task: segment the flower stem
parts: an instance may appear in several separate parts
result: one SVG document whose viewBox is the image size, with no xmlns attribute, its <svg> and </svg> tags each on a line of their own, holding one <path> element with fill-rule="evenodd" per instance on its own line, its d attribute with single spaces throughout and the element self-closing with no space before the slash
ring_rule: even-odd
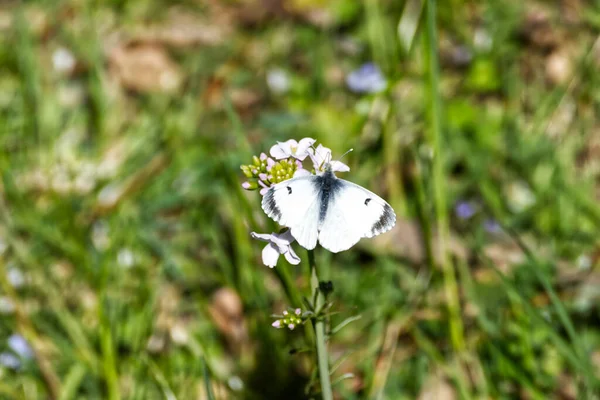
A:
<svg viewBox="0 0 600 400">
<path fill-rule="evenodd" d="M 442 116 L 439 83 L 439 67 L 437 51 L 436 0 L 427 0 L 425 56 L 428 66 L 429 106 L 430 112 L 429 141 L 433 151 L 433 180 L 435 207 L 439 240 L 440 263 L 443 272 L 445 292 L 450 318 L 450 334 L 452 343 L 455 350 L 464 350 L 464 342 L 458 289 L 453 267 L 448 252 L 449 228 L 446 199 L 446 179 L 444 171 L 444 148 L 442 134 Z"/>
<path fill-rule="evenodd" d="M 328 354 L 326 345 L 325 330 L 325 322 L 321 319 L 313 320 L 316 337 L 316 344 L 318 364 L 322 397 L 323 400 L 332 400 L 333 398 L 332 389 L 330 380 Z M 316 265 L 313 251 L 308 251 L 310 267 L 311 298 L 316 292 L 316 300 L 314 306 L 313 304 L 315 310 L 319 310 L 323 307 L 325 300 L 323 295 L 319 290 L 319 282 L 316 269 Z"/>
</svg>

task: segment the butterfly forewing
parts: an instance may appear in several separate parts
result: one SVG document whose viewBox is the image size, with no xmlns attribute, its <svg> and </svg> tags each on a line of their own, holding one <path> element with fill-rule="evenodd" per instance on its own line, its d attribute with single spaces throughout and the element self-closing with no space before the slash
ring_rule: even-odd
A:
<svg viewBox="0 0 600 400">
<path fill-rule="evenodd" d="M 364 237 L 369 238 L 390 230 L 395 225 L 396 217 L 394 212 L 388 203 L 373 193 L 353 183 L 338 178 L 337 183 L 337 190 L 332 194 L 326 213 L 319 226 L 319 243 L 325 248 L 333 252 L 343 251 L 351 247 Z"/>
<path fill-rule="evenodd" d="M 266 214 L 281 225 L 290 227 L 292 235 L 301 246 L 308 249 L 312 249 L 316 246 L 318 235 L 319 205 L 320 207 L 319 192 L 315 184 L 317 176 L 307 176 L 292 179 L 282 182 L 270 188 L 264 196 L 262 200 L 262 207 Z"/>
</svg>

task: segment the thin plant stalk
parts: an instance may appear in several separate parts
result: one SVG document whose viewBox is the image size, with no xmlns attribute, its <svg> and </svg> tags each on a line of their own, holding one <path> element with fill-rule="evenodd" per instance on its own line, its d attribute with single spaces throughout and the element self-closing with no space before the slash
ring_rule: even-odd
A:
<svg viewBox="0 0 600 400">
<path fill-rule="evenodd" d="M 313 321 L 315 332 L 315 338 L 317 353 L 318 366 L 320 381 L 322 397 L 323 400 L 333 400 L 332 388 L 330 380 L 328 353 L 326 344 L 325 325 L 325 321 L 322 319 L 318 319 Z M 325 302 L 324 296 L 319 289 L 319 280 L 317 274 L 315 258 L 313 251 L 308 251 L 310 267 L 311 298 L 316 292 L 316 298 L 314 306 L 315 311 L 321 310 Z"/>
<path fill-rule="evenodd" d="M 449 224 L 448 220 L 446 198 L 446 189 L 444 171 L 444 157 L 442 141 L 442 116 L 439 86 L 439 68 L 437 42 L 436 11 L 436 0 L 427 0 L 425 56 L 428 66 L 428 79 L 430 118 L 429 134 L 428 138 L 434 154 L 432 166 L 435 206 L 439 244 L 440 262 L 443 273 L 445 293 L 450 317 L 450 333 L 453 346 L 457 351 L 464 348 L 463 328 L 461 319 L 457 283 L 448 253 Z"/>
</svg>

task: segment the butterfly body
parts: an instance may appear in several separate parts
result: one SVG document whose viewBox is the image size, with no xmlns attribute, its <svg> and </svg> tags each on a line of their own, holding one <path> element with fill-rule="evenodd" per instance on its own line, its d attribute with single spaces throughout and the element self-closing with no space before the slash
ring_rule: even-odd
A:
<svg viewBox="0 0 600 400">
<path fill-rule="evenodd" d="M 393 209 L 380 197 L 356 184 L 337 178 L 333 172 L 330 164 L 325 164 L 325 171 L 320 175 L 303 176 L 282 182 L 270 188 L 264 196 L 262 202 L 262 207 L 268 216 L 280 224 L 289 227 L 293 236 L 299 244 L 308 249 L 313 249 L 318 242 L 325 248 L 333 252 L 347 250 L 364 237 L 372 237 L 389 230 L 394 226 L 396 219 Z"/>
</svg>

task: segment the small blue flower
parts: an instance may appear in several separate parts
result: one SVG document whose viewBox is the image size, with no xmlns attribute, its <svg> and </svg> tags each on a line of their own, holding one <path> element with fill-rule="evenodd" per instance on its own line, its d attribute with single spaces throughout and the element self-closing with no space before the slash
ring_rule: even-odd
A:
<svg viewBox="0 0 600 400">
<path fill-rule="evenodd" d="M 7 368 L 15 370 L 19 369 L 21 365 L 21 362 L 18 357 L 13 354 L 9 352 L 3 352 L 1 353 L 0 354 L 0 365 Z"/>
<path fill-rule="evenodd" d="M 475 214 L 477 210 L 471 202 L 461 201 L 456 204 L 455 209 L 455 213 L 459 219 L 463 219 L 464 220 L 469 219 Z"/>
<path fill-rule="evenodd" d="M 502 229 L 500 225 L 496 220 L 492 219 L 487 219 L 483 222 L 483 226 L 485 230 L 489 233 L 494 234 L 501 233 Z"/>
<path fill-rule="evenodd" d="M 377 65 L 373 63 L 366 63 L 356 70 L 347 75 L 346 80 L 346 84 L 351 91 L 357 93 L 376 93 L 385 89 L 387 85 L 387 82 L 381 71 Z"/>
<path fill-rule="evenodd" d="M 18 334 L 12 334 L 7 340 L 9 348 L 22 358 L 29 359 L 33 358 L 34 354 L 32 349 L 26 339 L 22 336 Z"/>
</svg>

